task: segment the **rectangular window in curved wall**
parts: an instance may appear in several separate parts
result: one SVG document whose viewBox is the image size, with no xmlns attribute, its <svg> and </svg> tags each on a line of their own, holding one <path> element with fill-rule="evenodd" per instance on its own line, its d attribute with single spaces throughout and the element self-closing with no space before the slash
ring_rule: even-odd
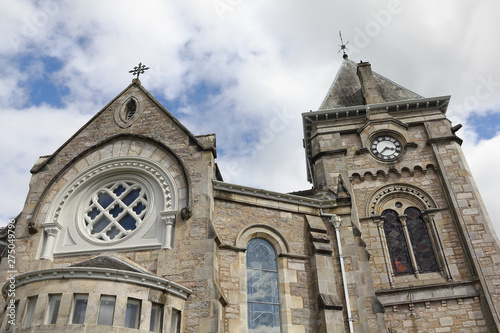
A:
<svg viewBox="0 0 500 333">
<path fill-rule="evenodd" d="M 86 294 L 75 294 L 74 297 L 74 303 L 72 321 L 73 324 L 83 324 L 85 320 L 86 308 L 87 310 L 88 295 Z"/>
<path fill-rule="evenodd" d="M 29 297 L 27 303 L 27 313 L 24 326 L 31 326 L 35 310 L 36 304 L 37 304 L 38 296 L 33 296 L 35 297 Z"/>
<path fill-rule="evenodd" d="M 172 309 L 171 320 L 171 325 L 170 332 L 173 333 L 180 333 L 181 323 L 181 311 L 180 311 L 176 309 Z"/>
<path fill-rule="evenodd" d="M 125 318 L 125 327 L 138 329 L 139 327 L 141 307 L 141 301 L 136 299 L 132 299 L 130 297 L 127 301 L 126 311 Z"/>
<path fill-rule="evenodd" d="M 117 297 L 113 296 L 102 295 L 101 297 L 98 317 L 97 324 L 100 325 L 106 325 L 110 326 L 113 325 L 114 311 L 115 306 L 116 298 Z"/>
<path fill-rule="evenodd" d="M 45 322 L 47 324 L 54 324 L 56 323 L 60 305 L 61 299 L 61 294 L 53 294 L 49 295 L 49 306 Z"/>
<path fill-rule="evenodd" d="M 162 323 L 163 311 L 163 305 L 157 303 L 153 303 L 152 306 L 151 310 L 150 325 L 150 330 L 151 332 L 160 333 L 162 332 L 162 327 L 163 321 Z"/>
</svg>

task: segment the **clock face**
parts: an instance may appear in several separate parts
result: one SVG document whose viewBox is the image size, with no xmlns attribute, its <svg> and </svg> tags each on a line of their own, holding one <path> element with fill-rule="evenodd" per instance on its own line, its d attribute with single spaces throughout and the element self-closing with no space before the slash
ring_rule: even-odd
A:
<svg viewBox="0 0 500 333">
<path fill-rule="evenodd" d="M 402 145 L 399 140 L 389 135 L 383 135 L 379 136 L 372 140 L 371 146 L 370 150 L 374 156 L 381 160 L 389 161 L 398 158 L 402 153 L 403 149 Z"/>
</svg>

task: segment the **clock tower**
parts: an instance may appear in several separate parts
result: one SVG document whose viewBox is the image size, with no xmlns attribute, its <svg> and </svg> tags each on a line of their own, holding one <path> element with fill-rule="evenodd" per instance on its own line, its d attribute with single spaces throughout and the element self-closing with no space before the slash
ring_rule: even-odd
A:
<svg viewBox="0 0 500 333">
<path fill-rule="evenodd" d="M 461 320 L 470 320 L 471 313 L 483 313 L 482 318 L 491 331 L 497 332 L 500 322 L 500 284 L 492 281 L 498 281 L 500 254 L 497 238 L 461 149 L 462 140 L 455 133 L 461 126 L 453 126 L 446 116 L 450 96 L 425 98 L 372 71 L 370 63 L 364 62 L 356 63 L 345 56 L 339 71 L 319 110 L 302 114 L 308 177 L 317 192 L 344 188 L 350 193 L 352 205 L 350 215 L 343 218 L 345 227 L 340 236 L 348 266 L 346 274 L 355 326 L 355 331 L 391 332 L 420 327 L 442 327 L 436 314 L 453 321 L 452 326 L 466 325 Z M 464 318 L 452 314 L 452 311 L 462 311 Z M 367 320 L 355 320 L 366 316 Z"/>
</svg>

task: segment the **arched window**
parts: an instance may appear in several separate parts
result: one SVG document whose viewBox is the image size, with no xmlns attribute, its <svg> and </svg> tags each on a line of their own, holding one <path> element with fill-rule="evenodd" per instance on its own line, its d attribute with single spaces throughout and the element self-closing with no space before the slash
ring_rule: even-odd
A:
<svg viewBox="0 0 500 333">
<path fill-rule="evenodd" d="M 382 215 L 384 219 L 384 228 L 394 273 L 395 276 L 413 274 L 413 269 L 404 233 L 403 227 L 396 212 L 392 210 L 385 210 Z"/>
<path fill-rule="evenodd" d="M 157 162 L 136 156 L 108 158 L 92 165 L 78 173 L 69 181 L 63 185 L 53 200 L 46 221 L 42 225 L 44 232 L 40 245 L 39 258 L 53 260 L 53 256 L 110 251 L 120 251 L 138 247 L 172 249 L 175 232 L 174 228 L 178 210 L 178 200 L 176 183 L 167 169 Z"/>
<path fill-rule="evenodd" d="M 420 273 L 434 272 L 438 272 L 438 267 L 429 236 L 424 222 L 421 216 L 421 212 L 415 208 L 411 207 L 405 210 L 405 214 L 407 217 L 407 225 L 412 245 L 413 251 L 418 268 Z"/>
<path fill-rule="evenodd" d="M 126 114 L 125 116 L 126 120 L 130 120 L 135 115 L 137 108 L 137 104 L 134 99 L 131 99 L 127 102 L 126 107 Z"/>
<path fill-rule="evenodd" d="M 384 221 L 384 229 L 388 247 L 394 275 L 398 276 L 412 274 L 415 272 L 422 273 L 438 272 L 439 268 L 434 254 L 429 236 L 424 222 L 421 216 L 421 212 L 417 208 L 411 207 L 406 209 L 403 216 L 398 216 L 397 212 L 391 209 L 385 210 L 382 214 Z"/>
<path fill-rule="evenodd" d="M 278 282 L 278 277 L 276 255 L 274 248 L 265 239 L 255 238 L 248 242 L 246 254 L 247 272 L 248 331 L 249 333 L 266 332 L 280 332 L 280 312 Z"/>
</svg>

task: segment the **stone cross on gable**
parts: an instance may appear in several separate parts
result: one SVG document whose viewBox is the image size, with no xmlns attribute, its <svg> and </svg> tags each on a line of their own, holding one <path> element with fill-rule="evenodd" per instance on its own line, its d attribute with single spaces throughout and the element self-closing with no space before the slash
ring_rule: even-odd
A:
<svg viewBox="0 0 500 333">
<path fill-rule="evenodd" d="M 134 69 L 129 71 L 132 75 L 137 75 L 137 79 L 139 79 L 139 75 L 142 74 L 144 74 L 145 71 L 150 69 L 151 68 L 147 67 L 141 63 L 139 63 L 139 65 L 134 67 Z"/>
</svg>

